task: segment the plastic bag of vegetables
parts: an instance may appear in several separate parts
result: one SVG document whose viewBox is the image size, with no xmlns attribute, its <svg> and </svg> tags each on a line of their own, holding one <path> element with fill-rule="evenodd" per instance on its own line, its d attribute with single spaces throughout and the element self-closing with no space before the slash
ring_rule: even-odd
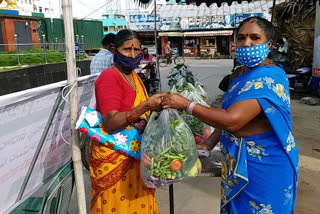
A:
<svg viewBox="0 0 320 214">
<path fill-rule="evenodd" d="M 178 110 L 179 114 L 184 120 L 190 128 L 192 132 L 195 137 L 195 142 L 198 143 L 202 142 L 205 138 L 209 137 L 214 130 L 215 129 L 211 127 L 202 122 L 201 120 L 194 116 L 188 113 L 184 110 Z M 180 94 L 190 100 L 195 101 L 204 106 L 210 107 L 209 106 L 205 101 L 203 96 L 194 88 L 194 90 L 190 92 L 188 91 L 184 91 Z"/>
<path fill-rule="evenodd" d="M 180 116 L 176 110 L 168 109 L 158 113 L 153 111 L 143 135 L 141 149 L 141 160 L 140 164 L 141 176 L 145 184 L 149 187 L 165 187 L 170 184 L 178 182 L 187 177 L 197 176 L 201 169 L 201 164 L 199 160 L 197 163 L 198 155 L 193 135 L 190 129 Z"/>
</svg>

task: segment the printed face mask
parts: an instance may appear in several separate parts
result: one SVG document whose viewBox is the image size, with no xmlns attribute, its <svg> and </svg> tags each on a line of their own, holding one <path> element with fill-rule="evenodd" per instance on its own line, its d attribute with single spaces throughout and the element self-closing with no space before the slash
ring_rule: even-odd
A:
<svg viewBox="0 0 320 214">
<path fill-rule="evenodd" d="M 257 66 L 263 62 L 267 57 L 270 52 L 270 50 L 267 46 L 269 42 L 266 42 L 266 43 L 248 47 L 236 47 L 235 52 L 236 58 L 239 63 L 244 66 L 249 67 L 253 67 Z"/>
<path fill-rule="evenodd" d="M 123 69 L 127 71 L 131 71 L 138 67 L 138 65 L 139 65 L 143 55 L 141 54 L 139 54 L 134 58 L 124 56 L 117 51 L 116 52 L 114 55 L 114 62 L 117 66 L 118 65 Z"/>
</svg>

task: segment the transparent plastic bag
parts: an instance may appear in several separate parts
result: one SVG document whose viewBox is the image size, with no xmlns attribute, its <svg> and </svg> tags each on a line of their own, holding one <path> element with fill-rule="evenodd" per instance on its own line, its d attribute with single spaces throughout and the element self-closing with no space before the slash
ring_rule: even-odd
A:
<svg viewBox="0 0 320 214">
<path fill-rule="evenodd" d="M 202 105 L 208 107 L 210 106 L 206 103 L 206 102 L 203 96 L 196 91 L 191 91 L 193 92 L 189 92 L 186 97 L 187 98 L 190 100 L 197 102 Z"/>
<path fill-rule="evenodd" d="M 172 68 L 169 74 L 168 78 L 171 78 L 178 74 L 179 74 L 179 70 L 177 68 L 173 68 L 173 70 Z"/>
<path fill-rule="evenodd" d="M 173 85 L 170 90 L 170 93 L 178 93 L 177 90 L 176 86 L 174 85 Z"/>
<path fill-rule="evenodd" d="M 182 77 L 183 78 L 179 78 L 181 79 L 177 80 L 176 87 L 177 85 L 177 89 L 183 89 L 184 85 L 186 85 L 187 84 L 186 79 Z"/>
<path fill-rule="evenodd" d="M 195 143 L 199 143 L 203 140 L 208 137 L 213 133 L 214 129 L 206 124 L 196 117 L 188 113 L 184 110 L 179 110 L 179 114 L 185 121 L 190 128 L 195 137 Z M 202 105 L 205 106 L 209 107 L 209 106 L 204 99 L 194 87 L 193 86 L 193 91 L 190 92 L 186 90 L 180 94 L 190 100 L 197 102 Z"/>
<path fill-rule="evenodd" d="M 207 93 L 206 92 L 201 85 L 197 85 L 199 86 L 196 86 L 196 89 L 199 95 L 201 95 L 204 99 L 205 101 L 207 97 Z"/>
<path fill-rule="evenodd" d="M 221 146 L 219 142 L 214 148 L 212 151 L 204 151 L 208 153 L 205 155 L 200 156 L 200 152 L 199 151 L 199 155 L 202 165 L 202 172 L 207 173 L 212 173 L 213 176 L 221 176 L 221 169 L 222 165 L 221 160 Z"/>
<path fill-rule="evenodd" d="M 150 118 L 142 138 L 140 170 L 141 170 L 141 176 L 145 184 L 149 187 L 155 188 L 158 187 L 165 187 L 170 184 L 178 182 L 187 177 L 197 176 L 201 169 L 201 164 L 197 163 L 198 155 L 193 135 L 190 129 L 180 116 L 176 110 L 168 109 L 161 112 L 162 113 L 153 112 Z"/>
</svg>

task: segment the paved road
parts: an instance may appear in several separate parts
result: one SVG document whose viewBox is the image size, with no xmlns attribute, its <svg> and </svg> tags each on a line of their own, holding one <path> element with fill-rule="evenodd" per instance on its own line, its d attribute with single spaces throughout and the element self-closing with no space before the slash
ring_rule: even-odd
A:
<svg viewBox="0 0 320 214">
<path fill-rule="evenodd" d="M 220 178 L 207 176 L 201 176 L 196 178 L 178 183 L 174 185 L 174 194 L 175 214 L 214 214 L 219 213 L 220 195 Z M 191 69 L 194 74 L 204 85 L 208 94 L 208 102 L 209 104 L 222 92 L 218 89 L 218 85 L 222 78 L 231 70 L 233 61 L 231 60 L 222 60 L 187 60 L 186 63 Z M 169 203 L 168 190 L 163 190 L 159 189 L 157 192 L 157 199 L 160 211 L 161 214 L 169 214 Z M 168 91 L 167 78 L 169 72 L 173 65 L 164 68 L 160 68 L 161 74 L 162 91 Z M 90 213 L 90 186 L 89 171 L 84 170 L 86 192 L 87 206 L 88 213 Z M 78 214 L 75 190 L 68 210 L 70 214 Z"/>
</svg>

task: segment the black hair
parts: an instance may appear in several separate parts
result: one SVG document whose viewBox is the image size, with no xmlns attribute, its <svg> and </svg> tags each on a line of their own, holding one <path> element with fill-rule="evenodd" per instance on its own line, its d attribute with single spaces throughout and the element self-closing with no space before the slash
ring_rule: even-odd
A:
<svg viewBox="0 0 320 214">
<path fill-rule="evenodd" d="M 118 49 L 125 41 L 135 39 L 139 40 L 141 44 L 141 41 L 136 32 L 128 29 L 125 29 L 120 31 L 116 34 L 115 38 L 115 42 L 114 44 L 116 49 Z"/>
<path fill-rule="evenodd" d="M 250 17 L 241 22 L 239 26 L 238 25 L 237 33 L 238 33 L 244 24 L 251 21 L 254 21 L 265 33 L 268 41 L 273 41 L 274 44 L 277 40 L 277 33 L 275 28 L 273 24 L 269 21 L 261 17 L 255 16 L 254 17 Z"/>
<path fill-rule="evenodd" d="M 149 49 L 145 47 L 145 49 L 144 47 L 142 51 L 144 52 L 144 51 Z"/>
<path fill-rule="evenodd" d="M 111 33 L 107 34 L 102 40 L 102 46 L 104 46 L 104 47 L 114 43 L 116 35 L 115 37 L 115 34 Z"/>
</svg>

